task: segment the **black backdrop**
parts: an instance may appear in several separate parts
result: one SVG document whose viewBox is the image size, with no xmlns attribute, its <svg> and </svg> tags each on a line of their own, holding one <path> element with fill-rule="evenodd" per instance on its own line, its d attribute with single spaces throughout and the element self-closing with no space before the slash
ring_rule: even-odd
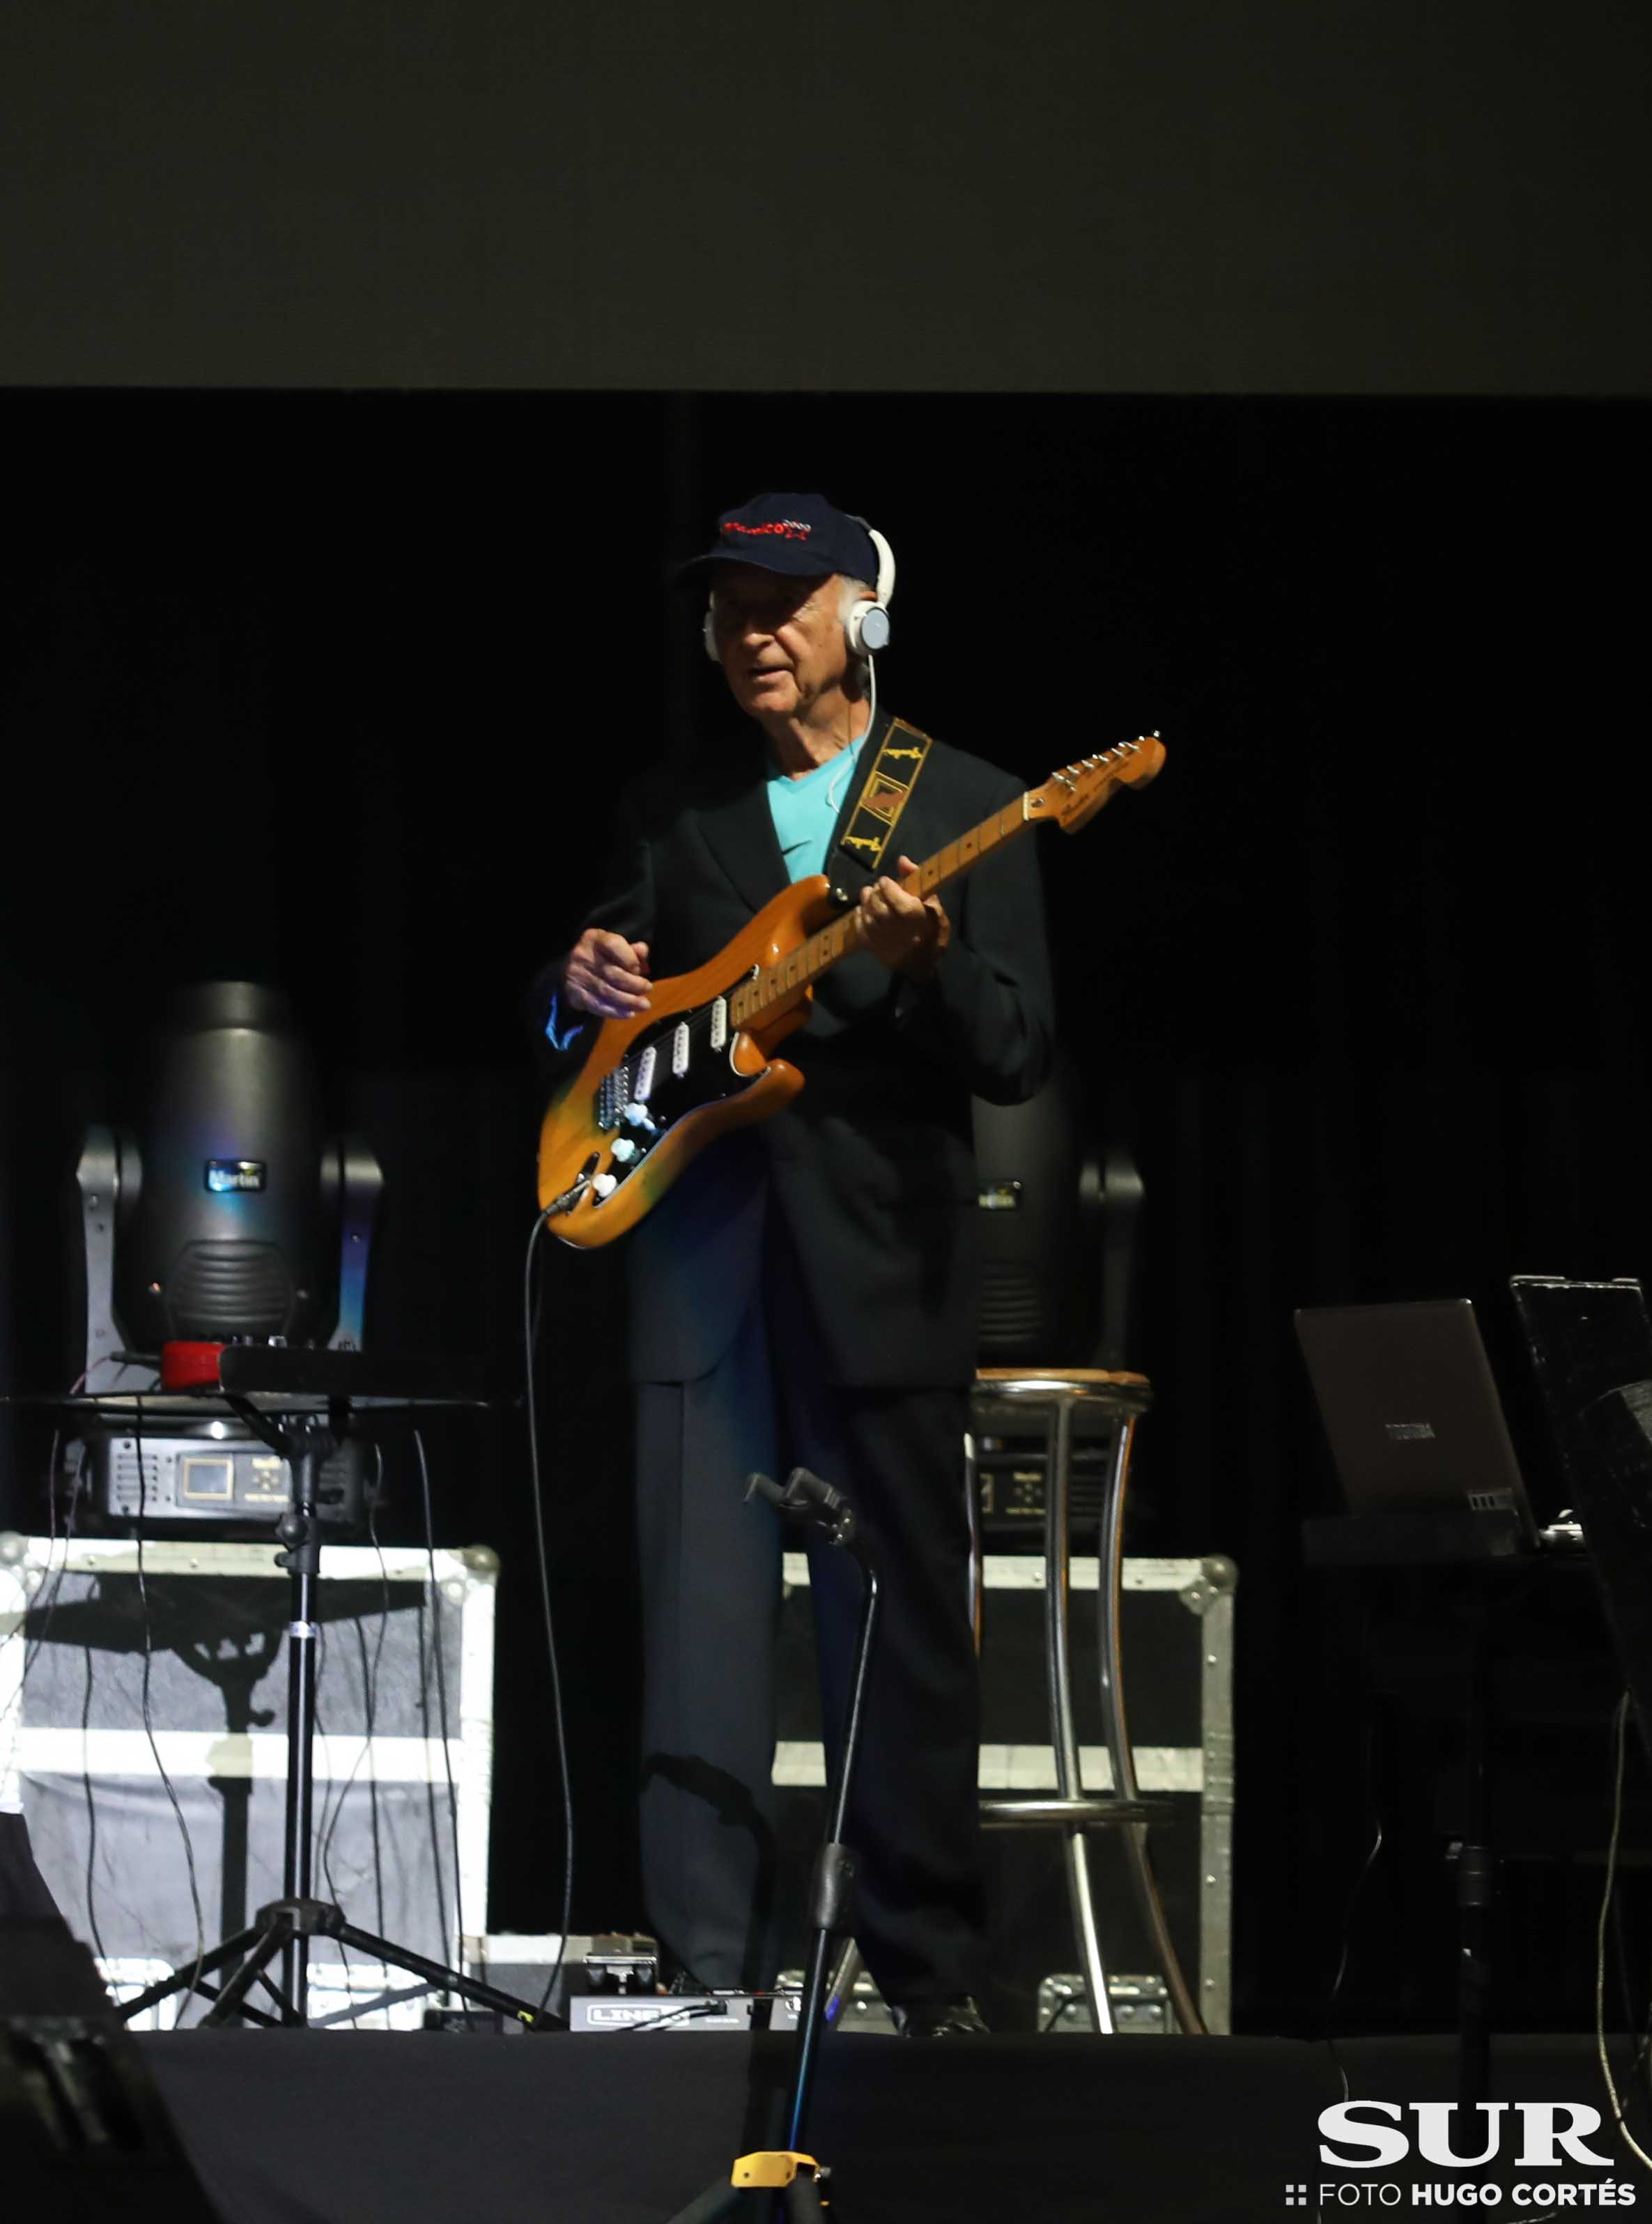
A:
<svg viewBox="0 0 1652 2224">
<path fill-rule="evenodd" d="M 60 1212 L 81 1124 L 117 1109 L 131 1049 L 172 982 L 242 973 L 285 983 L 324 1057 L 337 1113 L 372 1140 L 390 1185 L 369 1330 L 381 1347 L 508 1349 L 518 1336 L 536 1100 L 519 1003 L 527 972 L 577 926 L 621 781 L 718 699 L 666 571 L 722 503 L 764 484 L 817 484 L 884 527 L 902 563 L 886 697 L 924 725 L 1033 779 L 1081 748 L 1157 725 L 1170 751 L 1162 781 L 1044 854 L 1064 1024 L 1102 1128 L 1134 1146 L 1151 1197 L 1148 1275 L 1138 1354 L 1162 1399 L 1144 1439 L 1154 1551 L 1228 1551 L 1240 1564 L 1239 2006 L 1252 2026 L 1313 2021 L 1365 1839 L 1360 1677 L 1343 1608 L 1297 1568 L 1295 1526 L 1328 1488 L 1289 1323 L 1298 1303 L 1466 1292 L 1497 1307 L 1509 1271 L 1637 1272 L 1650 1266 L 1639 578 L 1626 557 L 1645 515 L 1645 413 L 1632 403 L 1153 399 L 25 392 L 6 396 L 10 579 L 1 689 L 8 759 L 6 1058 L 10 1380 L 66 1382 L 76 1370 Z M 546 1308 L 547 1480 L 583 1842 L 575 1915 L 583 1927 L 638 1920 L 627 1786 L 634 1688 L 614 1260 L 558 1255 Z M 558 1853 L 520 1429 L 504 1425 L 438 1445 L 438 1528 L 505 1555 L 494 1924 L 549 1927 Z M 1378 1921 L 1356 1990 L 1374 2016 L 1432 2012 L 1425 1939 L 1392 1955 Z M 26 1525 L 35 1444 L 22 1433 L 0 1513 Z"/>
</svg>

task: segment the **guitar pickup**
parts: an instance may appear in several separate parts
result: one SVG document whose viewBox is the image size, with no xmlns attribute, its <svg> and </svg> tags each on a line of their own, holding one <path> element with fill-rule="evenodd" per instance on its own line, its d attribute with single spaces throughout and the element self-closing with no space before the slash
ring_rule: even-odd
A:
<svg viewBox="0 0 1652 2224">
<path fill-rule="evenodd" d="M 710 1046 L 715 1051 L 721 1051 L 725 1047 L 728 1036 L 728 999 L 720 995 L 714 1001 L 710 1008 L 709 1034 Z"/>
<path fill-rule="evenodd" d="M 649 1098 L 654 1077 L 657 1057 L 656 1048 L 652 1045 L 642 1052 L 638 1066 L 634 1088 L 634 1101 L 646 1103 Z"/>
<path fill-rule="evenodd" d="M 674 1030 L 672 1046 L 672 1065 L 673 1075 L 680 1079 L 687 1071 L 690 1061 L 690 1029 L 687 1022 L 679 1022 Z"/>
</svg>

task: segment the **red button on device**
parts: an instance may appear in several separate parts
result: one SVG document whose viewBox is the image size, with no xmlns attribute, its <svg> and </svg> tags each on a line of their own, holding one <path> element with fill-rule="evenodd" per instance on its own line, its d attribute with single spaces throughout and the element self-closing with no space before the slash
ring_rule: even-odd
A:
<svg viewBox="0 0 1652 2224">
<path fill-rule="evenodd" d="M 161 1356 L 161 1388 L 169 1391 L 200 1387 L 218 1387 L 219 1379 L 219 1359 L 224 1346 L 222 1343 L 174 1341 L 163 1343 Z"/>
</svg>

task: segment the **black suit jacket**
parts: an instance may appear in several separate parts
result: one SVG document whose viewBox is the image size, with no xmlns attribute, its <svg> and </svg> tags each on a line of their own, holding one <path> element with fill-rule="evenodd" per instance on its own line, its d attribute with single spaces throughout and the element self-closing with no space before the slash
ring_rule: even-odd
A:
<svg viewBox="0 0 1652 2224">
<path fill-rule="evenodd" d="M 954 932 L 932 981 L 914 985 L 864 951 L 841 963 L 818 984 L 812 1016 L 780 1052 L 805 1074 L 804 1090 L 774 1119 L 722 1137 L 694 1162 L 651 1214 L 627 1236 L 631 1372 L 637 1381 L 692 1381 L 721 1358 L 759 1281 L 766 1213 L 782 1216 L 822 1335 L 823 1376 L 848 1385 L 920 1387 L 967 1382 L 974 1366 L 979 1251 L 970 1096 L 1018 1103 L 1041 1085 L 1052 1056 L 1052 1002 L 1035 835 L 1028 832 L 942 892 Z M 604 896 L 586 922 L 647 943 L 656 979 L 686 972 L 712 957 L 787 881 L 765 792 L 768 758 L 756 729 L 719 764 L 667 770 L 629 792 Z M 886 869 L 900 850 L 920 861 L 1020 793 L 1020 785 L 985 762 L 936 742 L 890 844 Z M 834 853 L 888 721 L 881 713 L 849 780 L 828 869 L 851 890 L 867 878 Z M 539 977 L 534 1008 L 542 1017 L 557 979 L 554 965 Z"/>
</svg>

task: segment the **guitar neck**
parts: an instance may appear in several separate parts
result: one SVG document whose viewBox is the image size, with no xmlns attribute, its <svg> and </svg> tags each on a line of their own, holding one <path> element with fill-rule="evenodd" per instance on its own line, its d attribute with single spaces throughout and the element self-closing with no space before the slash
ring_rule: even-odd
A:
<svg viewBox="0 0 1652 2224">
<path fill-rule="evenodd" d="M 864 946 L 862 916 L 858 909 L 850 909 L 741 985 L 729 998 L 730 1023 L 740 1028 L 758 1027 L 794 1001 L 798 990 L 812 983 L 842 959 Z M 1036 822 L 1032 812 L 1035 793 L 1031 790 L 942 849 L 899 882 L 905 892 L 926 898 L 949 881 L 962 876 L 978 862 Z"/>
</svg>

